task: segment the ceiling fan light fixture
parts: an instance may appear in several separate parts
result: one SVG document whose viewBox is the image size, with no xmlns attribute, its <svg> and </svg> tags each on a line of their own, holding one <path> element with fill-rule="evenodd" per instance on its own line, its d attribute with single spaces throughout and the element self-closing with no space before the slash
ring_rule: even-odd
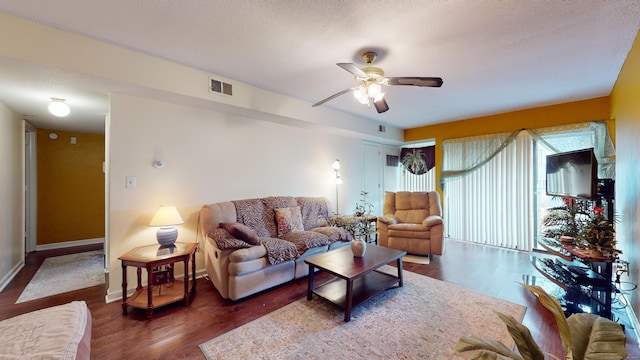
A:
<svg viewBox="0 0 640 360">
<path fill-rule="evenodd" d="M 48 106 L 48 108 L 49 112 L 55 116 L 60 117 L 64 117 L 68 115 L 69 115 L 70 111 L 69 106 L 65 103 L 65 99 L 55 98 L 51 98 L 51 102 Z"/>
<path fill-rule="evenodd" d="M 382 90 L 380 85 L 376 83 L 372 83 L 368 85 L 367 90 L 367 94 L 370 98 L 374 99 L 381 93 L 381 89 Z"/>
<path fill-rule="evenodd" d="M 376 58 L 376 53 L 371 51 L 363 54 L 362 57 L 367 66 L 362 68 L 352 63 L 337 63 L 337 65 L 354 76 L 356 86 L 345 89 L 322 100 L 313 104 L 312 107 L 318 106 L 349 92 L 353 92 L 354 97 L 362 104 L 367 105 L 370 109 L 372 102 L 379 114 L 390 110 L 382 91 L 382 85 L 389 86 L 406 86 L 429 87 L 441 87 L 443 83 L 442 78 L 438 77 L 385 77 L 384 71 L 380 68 L 371 65 Z"/>
</svg>

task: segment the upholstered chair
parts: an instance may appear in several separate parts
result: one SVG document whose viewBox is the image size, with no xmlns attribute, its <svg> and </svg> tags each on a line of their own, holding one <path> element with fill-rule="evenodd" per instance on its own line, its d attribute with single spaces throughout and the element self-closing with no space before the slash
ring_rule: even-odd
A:
<svg viewBox="0 0 640 360">
<path fill-rule="evenodd" d="M 442 256 L 443 248 L 443 230 L 442 210 L 439 193 L 435 192 L 386 192 L 383 208 L 383 216 L 379 216 L 377 221 L 378 239 L 378 245 L 406 251 L 410 254 L 425 255 L 437 254 Z"/>
</svg>

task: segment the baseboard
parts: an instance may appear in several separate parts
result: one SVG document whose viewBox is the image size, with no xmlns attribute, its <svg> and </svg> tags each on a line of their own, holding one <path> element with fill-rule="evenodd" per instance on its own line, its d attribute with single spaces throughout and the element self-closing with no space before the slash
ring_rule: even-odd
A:
<svg viewBox="0 0 640 360">
<path fill-rule="evenodd" d="M 633 329 L 625 329 L 625 331 L 629 330 L 633 332 L 636 339 L 640 339 L 640 323 L 631 305 L 630 304 L 625 307 L 625 311 L 628 319 L 632 328 Z"/>
<path fill-rule="evenodd" d="M 13 268 L 0 282 L 0 292 L 2 292 L 7 285 L 12 281 L 19 272 L 25 265 L 25 262 L 23 258 L 19 263 L 16 264 Z"/>
<path fill-rule="evenodd" d="M 111 293 L 107 292 L 107 294 L 105 297 L 105 303 L 109 303 L 122 300 L 122 292 L 121 290 Z M 196 271 L 196 279 L 202 278 L 203 277 L 207 275 L 205 269 L 201 269 L 203 270 Z M 127 296 L 129 296 L 135 292 L 135 288 L 132 288 L 127 290 Z M 184 277 L 177 277 L 178 280 L 180 280 Z M 146 286 L 146 283 L 143 283 L 143 286 Z M 143 281 L 145 280 L 143 277 Z"/>
<path fill-rule="evenodd" d="M 39 245 L 36 246 L 36 251 L 40 251 L 56 249 L 66 248 L 86 245 L 101 244 L 105 242 L 105 238 L 96 238 L 92 239 L 80 240 L 54 243 Z"/>
</svg>

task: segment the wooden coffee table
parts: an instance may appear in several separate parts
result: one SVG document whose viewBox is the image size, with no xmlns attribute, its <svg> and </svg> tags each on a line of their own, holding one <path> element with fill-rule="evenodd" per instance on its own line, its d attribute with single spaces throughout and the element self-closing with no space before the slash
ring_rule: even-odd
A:
<svg viewBox="0 0 640 360">
<path fill-rule="evenodd" d="M 352 308 L 381 292 L 391 287 L 397 283 L 399 288 L 403 286 L 402 267 L 402 256 L 406 255 L 406 252 L 370 244 L 368 244 L 364 258 L 354 257 L 350 247 L 348 246 L 325 253 L 310 257 L 304 261 L 309 265 L 307 300 L 311 300 L 314 293 L 344 308 L 345 312 L 344 322 L 350 322 Z M 316 268 L 323 270 L 337 277 L 336 279 L 314 289 L 314 277 Z M 375 270 L 395 260 L 397 263 L 397 277 Z"/>
</svg>

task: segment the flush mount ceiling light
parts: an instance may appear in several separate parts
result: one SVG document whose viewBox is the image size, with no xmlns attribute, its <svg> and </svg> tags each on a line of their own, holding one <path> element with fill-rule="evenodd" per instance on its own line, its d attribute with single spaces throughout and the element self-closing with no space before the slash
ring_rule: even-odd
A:
<svg viewBox="0 0 640 360">
<path fill-rule="evenodd" d="M 69 106 L 65 103 L 65 99 L 57 98 L 53 98 L 52 96 L 51 101 L 51 102 L 48 107 L 49 112 L 55 116 L 59 117 L 63 117 L 68 115 L 70 112 Z"/>
</svg>

